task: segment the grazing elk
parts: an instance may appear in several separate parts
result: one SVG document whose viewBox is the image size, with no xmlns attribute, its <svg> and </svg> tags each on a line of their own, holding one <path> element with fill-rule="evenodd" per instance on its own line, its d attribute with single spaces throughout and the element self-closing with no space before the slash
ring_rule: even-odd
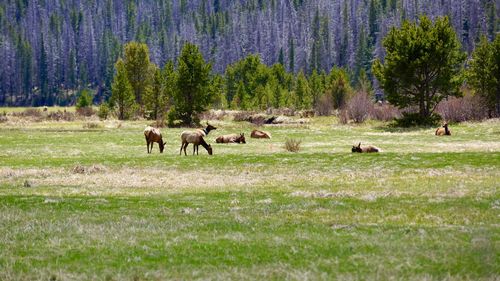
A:
<svg viewBox="0 0 500 281">
<path fill-rule="evenodd" d="M 381 149 L 374 146 L 371 146 L 361 147 L 361 143 L 359 143 L 358 146 L 353 146 L 352 148 L 352 152 L 355 153 L 355 152 L 362 153 L 370 153 L 381 152 Z"/>
<path fill-rule="evenodd" d="M 448 125 L 447 123 L 444 123 L 442 127 L 437 128 L 435 132 L 435 135 L 439 136 L 448 135 L 448 136 L 451 135 L 451 131 L 449 130 Z"/>
<path fill-rule="evenodd" d="M 144 131 L 144 135 L 147 143 L 147 154 L 151 153 L 153 146 L 154 142 L 157 142 L 159 145 L 160 153 L 163 153 L 164 147 L 166 143 L 164 142 L 163 142 L 161 133 L 159 129 L 149 126 L 147 126 Z"/>
<path fill-rule="evenodd" d="M 256 129 L 251 132 L 251 138 L 264 138 L 271 139 L 271 134 L 268 132 L 257 130 Z"/>
<path fill-rule="evenodd" d="M 236 134 L 223 135 L 216 138 L 216 143 L 241 143 L 245 144 L 246 143 L 245 138 L 243 133 L 238 134 L 240 135 Z"/>
<path fill-rule="evenodd" d="M 181 138 L 182 144 L 181 142 L 180 156 L 184 148 L 185 155 L 187 155 L 186 150 L 189 143 L 193 143 L 193 156 L 196 150 L 198 156 L 198 148 L 200 144 L 205 148 L 210 155 L 212 155 L 212 147 L 206 143 L 203 137 L 207 136 L 211 130 L 216 130 L 217 128 L 211 125 L 207 122 L 206 128 L 202 129 L 197 129 L 193 131 L 185 131 L 181 133 Z"/>
<path fill-rule="evenodd" d="M 197 156 L 198 154 L 198 149 L 199 145 L 202 145 L 207 151 L 209 155 L 212 155 L 212 149 L 211 145 L 207 144 L 203 138 L 204 134 L 202 130 L 196 130 L 194 131 L 185 131 L 181 133 L 181 142 L 180 155 L 182 154 L 182 150 L 184 150 L 185 155 L 187 155 L 186 150 L 187 147 L 189 143 L 193 143 L 193 156 L 196 150 Z"/>
</svg>

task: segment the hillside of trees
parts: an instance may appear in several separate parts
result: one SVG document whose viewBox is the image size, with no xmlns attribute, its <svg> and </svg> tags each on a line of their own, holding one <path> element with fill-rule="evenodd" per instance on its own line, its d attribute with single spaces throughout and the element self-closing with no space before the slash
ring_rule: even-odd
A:
<svg viewBox="0 0 500 281">
<path fill-rule="evenodd" d="M 102 0 L 98 1 L 60 0 L 4 0 L 0 5 L 0 105 L 65 105 L 75 103 L 75 90 L 89 88 L 97 90 L 94 102 L 99 102 L 110 97 L 115 63 L 122 54 L 124 43 L 131 41 L 146 43 L 149 49 L 151 61 L 162 68 L 167 62 L 177 60 L 185 41 L 198 45 L 203 56 L 212 66 L 212 72 L 223 74 L 228 66 L 252 54 L 259 54 L 263 63 L 269 66 L 280 63 L 286 72 L 297 73 L 301 72 L 308 77 L 314 73 L 329 72 L 334 66 L 343 67 L 350 73 L 351 82 L 357 81 L 362 69 L 372 79 L 371 64 L 374 59 L 385 57 L 381 42 L 392 26 L 399 26 L 404 19 L 416 20 L 420 14 L 427 14 L 431 19 L 441 15 L 448 15 L 465 51 L 470 54 L 482 34 L 491 41 L 500 29 L 500 3 L 494 0 L 350 0 L 237 0 L 126 0 L 122 1 Z"/>
</svg>

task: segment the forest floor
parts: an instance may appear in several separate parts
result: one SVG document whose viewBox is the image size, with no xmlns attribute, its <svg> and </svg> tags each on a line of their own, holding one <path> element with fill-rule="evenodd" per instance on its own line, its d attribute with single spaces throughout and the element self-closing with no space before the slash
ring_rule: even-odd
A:
<svg viewBox="0 0 500 281">
<path fill-rule="evenodd" d="M 316 117 L 303 124 L 273 125 L 262 128 L 272 134 L 271 140 L 250 139 L 250 131 L 255 127 L 249 123 L 226 120 L 210 121 L 218 128 L 205 139 L 213 146 L 214 155 L 210 156 L 200 145 L 199 156 L 192 156 L 192 144 L 188 148 L 188 156 L 179 155 L 181 129 L 162 128 L 166 149 L 161 155 L 156 143 L 152 154 L 147 154 L 143 130 L 148 121 L 0 122 L 0 280 L 161 280 L 165 279 L 242 280 L 254 279 L 269 280 L 393 280 L 499 280 L 500 270 L 500 120 L 451 125 L 452 137 L 435 137 L 433 128 L 400 129 L 388 127 L 385 123 L 371 122 L 361 125 L 339 125 L 335 118 Z M 220 134 L 245 132 L 247 144 L 215 144 L 215 137 Z M 379 146 L 384 152 L 376 154 L 352 154 L 351 146 L 359 143 Z M 286 138 L 301 139 L 301 150 L 296 154 L 283 149 Z"/>
</svg>

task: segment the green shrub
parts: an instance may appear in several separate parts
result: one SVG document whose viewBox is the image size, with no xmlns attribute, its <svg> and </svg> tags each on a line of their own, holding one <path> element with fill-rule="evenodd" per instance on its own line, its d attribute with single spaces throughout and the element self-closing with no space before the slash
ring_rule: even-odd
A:
<svg viewBox="0 0 500 281">
<path fill-rule="evenodd" d="M 403 113 L 402 118 L 398 119 L 395 119 L 394 127 L 402 127 L 425 126 L 434 126 L 439 125 L 439 124 L 441 120 L 442 119 L 440 115 L 434 113 L 432 114 L 428 117 L 427 118 L 418 113 Z"/>
<path fill-rule="evenodd" d="M 300 149 L 301 141 L 296 139 L 291 139 L 287 138 L 285 142 L 285 149 L 290 152 L 298 152 Z"/>
<path fill-rule="evenodd" d="M 93 96 L 92 92 L 88 89 L 85 89 L 81 90 L 77 99 L 76 106 L 77 109 L 88 107 L 92 106 Z"/>
<path fill-rule="evenodd" d="M 104 102 L 99 106 L 98 113 L 97 112 L 98 116 L 101 120 L 103 120 L 107 119 L 110 111 L 110 109 L 107 103 L 105 102 Z"/>
</svg>

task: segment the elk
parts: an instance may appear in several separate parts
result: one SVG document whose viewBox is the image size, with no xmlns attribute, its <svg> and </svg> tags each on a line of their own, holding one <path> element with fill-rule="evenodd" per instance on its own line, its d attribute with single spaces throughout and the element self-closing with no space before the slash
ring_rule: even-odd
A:
<svg viewBox="0 0 500 281">
<path fill-rule="evenodd" d="M 243 133 L 238 134 L 240 135 L 236 134 L 223 135 L 216 138 L 216 143 L 241 143 L 245 144 L 246 143 L 245 138 Z"/>
<path fill-rule="evenodd" d="M 373 146 L 370 145 L 365 147 L 361 147 L 361 142 L 357 145 L 359 146 L 353 146 L 352 148 L 352 152 L 355 153 L 355 152 L 362 153 L 370 153 L 381 152 L 381 149 L 377 147 Z"/>
<path fill-rule="evenodd" d="M 159 145 L 160 153 L 163 153 L 164 147 L 166 143 L 167 142 L 163 142 L 161 133 L 159 129 L 149 126 L 147 126 L 144 131 L 144 135 L 147 143 L 147 152 L 149 155 L 152 151 L 153 145 L 156 141 Z"/>
<path fill-rule="evenodd" d="M 212 149 L 211 145 L 207 144 L 203 138 L 203 135 L 202 130 L 197 130 L 195 131 L 185 131 L 181 133 L 181 142 L 180 155 L 182 154 L 182 150 L 184 150 L 185 155 L 187 156 L 186 149 L 189 143 L 193 143 L 193 156 L 195 152 L 195 150 L 198 156 L 198 149 L 199 145 L 202 145 L 207 151 L 209 155 L 212 155 Z"/>
<path fill-rule="evenodd" d="M 267 132 L 254 129 L 251 133 L 251 138 L 264 138 L 271 139 L 271 134 Z"/>
<path fill-rule="evenodd" d="M 451 131 L 449 130 L 448 125 L 447 123 L 444 123 L 443 126 L 436 129 L 435 134 L 436 136 L 451 135 Z"/>
</svg>

